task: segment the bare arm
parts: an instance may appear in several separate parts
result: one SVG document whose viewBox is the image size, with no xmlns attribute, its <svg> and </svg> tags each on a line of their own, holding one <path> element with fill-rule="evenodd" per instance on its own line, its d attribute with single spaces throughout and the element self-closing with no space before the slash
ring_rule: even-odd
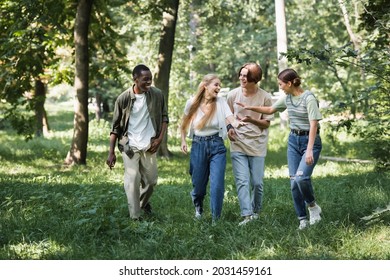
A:
<svg viewBox="0 0 390 280">
<path fill-rule="evenodd" d="M 248 106 L 243 103 L 239 102 L 236 102 L 236 104 L 248 110 L 251 110 L 255 112 L 271 115 L 270 114 L 276 113 L 274 112 L 278 111 L 274 108 L 269 106 Z"/>
<path fill-rule="evenodd" d="M 110 141 L 109 154 L 106 163 L 109 167 L 111 169 L 114 167 L 116 162 L 115 147 L 117 139 L 118 138 L 116 134 L 112 133 L 111 133 L 110 137 Z"/>
<path fill-rule="evenodd" d="M 306 151 L 306 156 L 305 160 L 307 165 L 311 165 L 314 164 L 313 149 L 314 144 L 316 135 L 317 134 L 318 124 L 318 120 L 312 120 L 310 122 L 309 139 Z"/>
<path fill-rule="evenodd" d="M 181 151 L 185 154 L 189 153 L 188 152 L 188 148 L 186 140 L 186 136 L 187 132 L 184 128 L 181 127 Z M 184 115 L 183 118 L 184 120 Z"/>
<path fill-rule="evenodd" d="M 257 126 L 262 129 L 265 129 L 269 127 L 270 126 L 270 122 L 269 120 L 261 119 L 255 119 L 249 116 L 246 116 L 240 120 L 244 122 L 249 122 Z"/>
<path fill-rule="evenodd" d="M 235 126 L 239 126 L 240 124 L 237 122 L 236 121 L 233 115 L 230 115 L 230 116 L 226 118 L 226 124 L 229 125 L 229 124 L 232 125 L 230 129 L 228 129 L 227 133 L 230 141 L 236 141 L 237 134 L 236 134 L 235 130 Z"/>
</svg>

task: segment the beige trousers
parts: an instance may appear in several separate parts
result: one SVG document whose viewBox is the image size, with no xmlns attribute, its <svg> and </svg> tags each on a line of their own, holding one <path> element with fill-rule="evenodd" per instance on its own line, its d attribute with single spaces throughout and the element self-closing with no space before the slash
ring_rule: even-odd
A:
<svg viewBox="0 0 390 280">
<path fill-rule="evenodd" d="M 134 150 L 134 155 L 131 159 L 124 153 L 122 153 L 125 171 L 124 174 L 124 187 L 127 198 L 129 211 L 131 219 L 138 219 L 141 214 L 141 209 L 147 205 L 157 183 L 158 176 L 156 155 L 149 152 Z"/>
</svg>

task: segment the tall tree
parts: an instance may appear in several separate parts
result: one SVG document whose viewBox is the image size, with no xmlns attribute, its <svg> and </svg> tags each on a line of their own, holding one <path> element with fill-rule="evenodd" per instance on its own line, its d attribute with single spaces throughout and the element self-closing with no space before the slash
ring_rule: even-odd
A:
<svg viewBox="0 0 390 280">
<path fill-rule="evenodd" d="M 158 60 L 157 71 L 155 75 L 155 86 L 161 89 L 165 97 L 167 103 L 169 99 L 169 84 L 170 74 L 172 62 L 172 57 L 174 46 L 176 25 L 178 13 L 179 5 L 179 0 L 167 0 L 163 11 L 162 28 L 160 36 L 159 51 Z M 168 149 L 167 140 L 167 133 L 166 133 L 162 142 L 159 149 L 159 156 L 169 157 L 170 153 Z"/>
<path fill-rule="evenodd" d="M 287 51 L 287 33 L 286 24 L 285 9 L 285 5 L 284 0 L 275 0 L 275 7 L 276 23 L 277 45 L 278 70 L 279 72 L 287 68 L 287 61 L 286 57 L 281 55 L 281 53 L 286 53 Z"/>
<path fill-rule="evenodd" d="M 275 13 L 276 23 L 277 45 L 278 73 L 287 68 L 287 61 L 286 57 L 281 54 L 288 52 L 287 51 L 287 30 L 286 25 L 285 8 L 285 4 L 284 0 L 275 0 Z M 279 113 L 280 119 L 280 125 L 283 129 L 287 127 L 288 120 L 288 116 L 287 111 Z"/>
<path fill-rule="evenodd" d="M 344 23 L 345 25 L 351 41 L 354 47 L 354 51 L 356 52 L 356 63 L 359 63 L 360 57 L 359 59 L 360 53 L 359 55 L 360 45 L 360 41 L 361 41 L 355 33 L 352 27 L 352 25 L 349 18 L 349 14 L 347 9 L 343 0 L 338 0 L 341 11 L 344 19 Z M 351 112 L 353 115 L 355 119 L 356 117 L 356 111 L 357 97 L 356 93 L 351 95 L 352 99 Z M 362 80 L 364 81 L 365 79 L 365 75 L 363 71 L 363 69 L 361 69 Z M 368 108 L 367 104 L 365 107 Z"/>
<path fill-rule="evenodd" d="M 60 72 L 58 69 L 59 59 L 56 53 L 58 46 L 65 44 L 69 34 L 65 26 L 68 19 L 68 9 L 66 1 L 42 0 L 31 1 L 27 0 L 16 1 L 2 0 L 0 4 L 0 76 L 0 98 L 6 101 L 9 106 L 5 111 L 5 115 L 11 122 L 14 128 L 29 139 L 34 134 L 41 137 L 48 124 L 44 106 L 46 94 L 46 85 L 54 72 Z M 30 112 L 35 112 L 35 121 L 31 116 Z"/>
<path fill-rule="evenodd" d="M 75 57 L 75 78 L 74 85 L 76 92 L 74 122 L 74 130 L 73 137 L 70 149 L 65 160 L 65 164 L 86 164 L 89 122 L 88 113 L 88 96 L 89 66 L 88 37 L 89 25 L 92 7 L 94 0 L 78 0 L 77 10 L 74 31 Z"/>
<path fill-rule="evenodd" d="M 111 101 L 116 98 L 118 90 L 125 87 L 124 77 L 131 77 L 131 70 L 128 66 L 127 46 L 134 40 L 135 34 L 130 32 L 128 33 L 124 31 L 129 23 L 128 19 L 137 17 L 136 13 L 132 10 L 127 0 L 96 0 L 94 3 L 94 11 L 91 15 L 89 30 L 90 70 L 89 68 L 89 97 L 95 97 L 95 117 L 97 122 L 109 112 Z"/>
<path fill-rule="evenodd" d="M 46 87 L 44 82 L 40 79 L 36 79 L 35 82 L 35 89 L 34 102 L 36 121 L 36 128 L 35 135 L 39 137 L 48 133 L 49 129 L 49 127 L 47 119 L 46 111 L 44 107 L 46 96 Z"/>
</svg>

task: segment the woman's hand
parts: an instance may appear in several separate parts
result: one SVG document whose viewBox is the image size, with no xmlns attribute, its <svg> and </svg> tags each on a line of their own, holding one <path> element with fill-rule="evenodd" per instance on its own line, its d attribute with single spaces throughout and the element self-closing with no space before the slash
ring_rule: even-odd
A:
<svg viewBox="0 0 390 280">
<path fill-rule="evenodd" d="M 228 130 L 228 136 L 229 140 L 233 142 L 237 140 L 236 139 L 237 135 L 234 128 L 232 128 Z"/>
<path fill-rule="evenodd" d="M 314 162 L 313 151 L 309 149 L 307 149 L 305 155 L 306 153 L 305 160 L 305 161 L 307 165 L 311 165 L 315 163 Z"/>
<path fill-rule="evenodd" d="M 181 145 L 181 151 L 185 154 L 189 153 L 188 152 L 188 148 L 187 144 L 185 140 L 182 140 Z"/>
</svg>

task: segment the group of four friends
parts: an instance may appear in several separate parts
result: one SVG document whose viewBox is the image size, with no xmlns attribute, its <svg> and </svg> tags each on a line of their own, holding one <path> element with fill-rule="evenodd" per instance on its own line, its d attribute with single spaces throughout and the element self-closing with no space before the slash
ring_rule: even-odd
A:
<svg viewBox="0 0 390 280">
<path fill-rule="evenodd" d="M 299 221 L 299 230 L 321 221 L 321 208 L 316 202 L 311 177 L 314 168 L 318 160 L 322 147 L 319 124 L 322 118 L 316 97 L 308 90 L 301 88 L 301 79 L 294 69 L 285 69 L 278 74 L 278 86 L 285 94 L 273 104 L 271 95 L 259 87 L 262 76 L 262 70 L 259 64 L 250 62 L 243 65 L 238 72 L 240 86 L 228 92 L 227 97 L 218 96 L 221 89 L 221 81 L 217 75 L 211 74 L 204 76 L 195 95 L 188 100 L 185 107 L 181 125 L 181 151 L 188 154 L 187 137 L 192 140 L 190 155 L 189 171 L 192 183 L 191 197 L 195 210 L 195 219 L 201 219 L 204 213 L 204 201 L 209 183 L 210 189 L 210 209 L 213 222 L 217 221 L 221 216 L 225 190 L 226 148 L 224 141 L 228 137 L 230 141 L 230 153 L 242 220 L 238 225 L 244 225 L 258 218 L 262 208 L 264 185 L 263 181 L 270 123 L 275 112 L 288 110 L 290 132 L 288 138 L 287 158 L 294 208 Z M 146 214 L 152 214 L 150 199 L 158 180 L 156 153 L 166 132 L 169 121 L 166 101 L 161 91 L 152 86 L 152 73 L 147 66 L 139 64 L 132 71 L 134 84 L 116 99 L 110 136 L 109 154 L 106 162 L 110 169 L 114 167 L 116 160 L 115 150 L 116 144 L 122 155 L 124 167 L 124 187 L 131 219 L 137 220 L 141 218 L 142 211 Z"/>
</svg>

